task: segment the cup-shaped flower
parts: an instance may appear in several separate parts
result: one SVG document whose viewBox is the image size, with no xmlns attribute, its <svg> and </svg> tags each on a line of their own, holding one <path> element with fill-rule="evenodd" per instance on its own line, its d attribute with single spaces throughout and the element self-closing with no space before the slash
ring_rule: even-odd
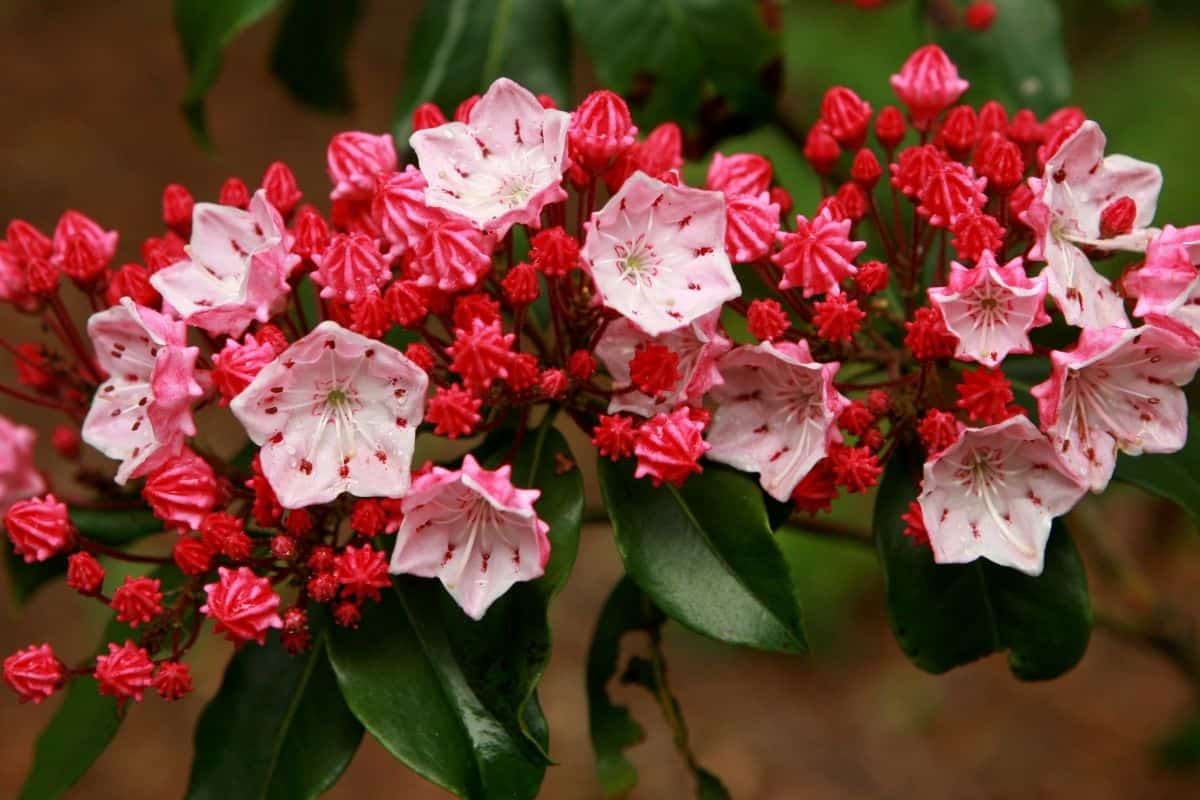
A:
<svg viewBox="0 0 1200 800">
<path fill-rule="evenodd" d="M 720 311 L 714 311 L 684 326 L 657 336 L 649 336 L 633 322 L 624 318 L 616 319 L 608 325 L 596 346 L 595 355 L 604 365 L 613 381 L 613 394 L 608 407 L 609 414 L 627 410 L 646 417 L 670 411 L 680 404 L 699 404 L 710 389 L 722 381 L 716 361 L 730 349 L 731 343 L 717 327 Z M 678 357 L 677 369 L 679 376 L 670 390 L 657 396 L 647 395 L 633 386 L 630 365 L 639 349 L 649 344 L 661 345 Z"/>
<path fill-rule="evenodd" d="M 87 327 L 100 365 L 110 377 L 98 389 L 82 428 L 82 439 L 109 457 L 122 462 L 115 477 L 119 484 L 148 473 L 182 451 L 185 437 L 196 433 L 190 406 L 203 394 L 194 367 L 199 348 L 185 346 L 185 324 L 123 298 L 120 304 L 91 316 Z"/>
<path fill-rule="evenodd" d="M 494 470 L 483 469 L 469 453 L 458 470 L 436 467 L 416 479 L 402 503 L 404 517 L 398 532 L 390 566 L 391 573 L 438 577 L 466 614 L 475 620 L 481 619 L 493 602 L 516 583 L 541 577 L 550 554 L 549 526 L 538 517 L 533 505 L 540 495 L 539 490 L 515 488 L 511 482 L 511 465 Z"/>
<path fill-rule="evenodd" d="M 1106 137 L 1095 122 L 1087 121 L 1047 160 L 1043 178 L 1030 180 L 1036 201 L 1022 216 L 1035 232 L 1036 240 L 1028 258 L 1045 262 L 1048 291 L 1070 324 L 1084 327 L 1129 326 L 1122 301 L 1106 278 L 1096 271 L 1084 249 L 1144 251 L 1153 234 L 1148 227 L 1154 216 L 1163 181 L 1158 166 L 1121 155 L 1104 156 Z M 1124 222 L 1113 225 L 1111 209 L 1127 209 Z"/>
<path fill-rule="evenodd" d="M 416 430 L 422 418 L 428 381 L 426 373 L 395 348 L 352 332 L 328 320 L 289 347 L 260 371 L 248 387 L 231 402 L 230 407 L 255 443 L 261 445 L 260 459 L 263 472 L 284 508 L 296 508 L 331 501 L 344 491 L 360 497 L 401 497 L 408 491 Z"/>
<path fill-rule="evenodd" d="M 543 108 L 531 92 L 507 78 L 498 78 L 474 106 L 467 122 L 451 122 L 414 133 L 410 141 L 428 185 L 424 196 L 428 204 L 467 218 L 477 227 L 502 238 L 513 224 L 537 225 L 544 206 L 567 199 L 562 183 L 570 115 L 563 111 Z"/>
<path fill-rule="evenodd" d="M 1134 329 L 1115 327 L 1083 330 L 1076 345 L 1071 350 L 1051 352 L 1051 376 L 1031 390 L 1038 401 L 1039 421 L 1065 463 L 1096 493 L 1103 490 L 1113 475 L 1118 450 L 1129 454 L 1177 452 L 1186 442 L 1188 422 L 1187 399 L 1179 387 L 1191 381 L 1200 365 L 1200 340 L 1185 327 L 1168 319 L 1153 319 L 1150 324 Z"/>
<path fill-rule="evenodd" d="M 717 406 L 707 438 L 712 446 L 707 455 L 711 459 L 744 471 L 757 472 L 765 492 L 781 501 L 787 501 L 795 487 L 828 452 L 831 444 L 842 441 L 835 421 L 850 401 L 835 389 L 832 381 L 840 365 L 836 362 L 820 363 L 813 360 L 807 342 L 772 342 L 735 348 L 717 363 L 725 382 L 710 393 Z"/>
<path fill-rule="evenodd" d="M 1178 320 L 1194 331 L 1200 332 L 1200 272 L 1195 265 L 1200 264 L 1200 224 L 1182 228 L 1166 225 L 1158 236 L 1151 240 L 1147 248 L 1145 262 L 1125 274 L 1121 281 L 1122 291 L 1138 300 L 1133 312 L 1136 316 L 1165 315 Z"/>
<path fill-rule="evenodd" d="M 1047 324 L 1051 321 L 1044 309 L 1046 282 L 1041 276 L 1031 279 L 1026 275 L 1021 257 L 1015 258 L 1003 265 L 998 264 L 992 251 L 985 251 L 974 268 L 968 268 L 956 262 L 952 262 L 948 285 L 929 289 L 931 304 L 940 311 L 948 329 L 958 340 L 955 356 L 960 359 L 975 361 L 989 367 L 996 367 L 1009 353 L 1030 353 L 1033 349 L 1027 333 L 1033 327 Z"/>
<path fill-rule="evenodd" d="M 722 193 L 666 184 L 639 171 L 634 173 L 600 211 L 587 223 L 585 243 L 581 253 L 602 302 L 638 325 L 651 336 L 679 328 L 716 309 L 742 293 L 725 250 L 725 201 Z"/>
<path fill-rule="evenodd" d="M 151 285 L 161 294 L 166 305 L 177 312 L 185 321 L 214 335 L 240 336 L 252 321 L 266 322 L 280 310 L 289 290 L 287 279 L 300 259 L 289 251 L 292 238 L 278 212 L 268 201 L 264 190 L 258 190 L 251 199 L 248 211 L 212 203 L 199 203 L 194 206 L 191 239 L 187 249 L 188 259 L 156 272 L 150 279 Z"/>
<path fill-rule="evenodd" d="M 1052 520 L 1071 509 L 1087 489 L 1057 455 L 1054 445 L 1022 414 L 987 427 L 963 429 L 955 443 L 926 461 L 919 503 L 936 563 L 968 563 L 981 557 L 1035 576 L 1041 573 Z"/>
</svg>

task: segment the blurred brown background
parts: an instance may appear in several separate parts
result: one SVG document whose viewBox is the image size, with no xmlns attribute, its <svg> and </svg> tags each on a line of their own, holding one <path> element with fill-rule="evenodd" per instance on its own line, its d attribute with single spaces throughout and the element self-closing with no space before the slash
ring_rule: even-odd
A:
<svg viewBox="0 0 1200 800">
<path fill-rule="evenodd" d="M 1179 798 L 1200 796 L 1200 780 L 1156 771 L 1147 745 L 1191 709 L 1191 690 L 1162 659 L 1098 631 L 1083 664 L 1057 683 L 1034 685 L 1016 683 L 999 657 L 935 678 L 910 667 L 893 642 L 881 609 L 881 585 L 870 554 L 849 545 L 796 540 L 786 543 L 802 582 L 816 651 L 812 657 L 788 659 L 723 648 L 674 629 L 667 638 L 672 677 L 701 762 L 722 777 L 736 798 Z M 328 188 L 323 172 L 324 145 L 333 132 L 349 127 L 383 131 L 388 125 L 414 9 L 408 2 L 373 2 L 352 52 L 351 74 L 360 106 L 350 118 L 329 118 L 302 111 L 266 76 L 265 61 L 273 24 L 262 25 L 234 43 L 208 107 L 216 152 L 204 153 L 194 145 L 177 110 L 186 81 L 166 2 L 72 2 L 68 0 L 0 0 L 0 224 L 20 216 L 49 231 L 63 208 L 76 207 L 122 233 L 121 258 L 136 259 L 140 239 L 159 232 L 159 195 L 166 182 L 183 182 L 200 198 L 212 199 L 224 177 L 237 174 L 253 187 L 269 161 L 280 157 L 293 167 L 309 200 L 321 204 Z M 606 528 L 592 525 L 586 531 L 574 578 L 555 608 L 556 649 L 542 692 L 558 766 L 549 769 L 543 795 L 550 798 L 598 798 L 587 731 L 582 665 L 596 615 L 620 568 Z M 210 640 L 194 659 L 198 691 L 177 706 L 151 699 L 132 710 L 119 738 L 70 796 L 90 800 L 177 797 L 186 785 L 194 719 L 216 687 L 227 646 Z M 1195 546 L 1160 548 L 1156 536 L 1185 524 L 1178 515 L 1131 492 L 1116 494 L 1094 509 L 1122 532 L 1122 546 L 1145 557 L 1155 584 L 1178 603 L 1193 609 L 1200 553 Z M 6 613 L 0 637 L 0 653 L 47 638 L 71 661 L 93 648 L 102 620 L 60 584 L 41 592 L 27 609 Z M 643 776 L 635 797 L 688 797 L 691 785 L 656 710 L 642 693 L 617 688 L 649 731 L 649 741 L 631 753 Z M 444 797 L 367 740 L 340 784 L 329 794 L 335 798 Z M 7 693 L 1 699 L 0 797 L 15 797 L 31 757 L 33 742 L 55 705 L 19 706 Z M 28 411 L 0 402 L 0 412 L 46 427 L 48 420 L 30 420 Z M 2 311 L 5 328 L 27 324 Z M 1109 598 L 1103 586 L 1094 586 L 1098 606 Z"/>
</svg>

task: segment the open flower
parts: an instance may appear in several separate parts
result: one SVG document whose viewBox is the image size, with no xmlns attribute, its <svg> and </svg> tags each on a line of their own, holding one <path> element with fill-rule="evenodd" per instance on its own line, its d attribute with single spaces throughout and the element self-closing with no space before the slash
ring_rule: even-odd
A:
<svg viewBox="0 0 1200 800">
<path fill-rule="evenodd" d="M 993 252 L 985 251 L 974 268 L 968 268 L 956 262 L 952 263 L 948 285 L 929 289 L 930 301 L 941 313 L 948 329 L 958 340 L 955 356 L 960 359 L 976 361 L 988 367 L 996 367 L 1009 353 L 1030 353 L 1033 349 L 1027 333 L 1033 327 L 1048 324 L 1050 319 L 1043 309 L 1047 283 L 1041 276 L 1031 279 L 1026 276 L 1021 257 L 1015 258 L 1002 266 L 998 265 Z"/>
<path fill-rule="evenodd" d="M 82 428 L 82 439 L 109 457 L 122 462 L 115 479 L 119 484 L 148 473 L 182 451 L 185 437 L 196 434 L 190 406 L 203 394 L 194 367 L 199 348 L 185 346 L 185 324 L 123 298 L 120 304 L 91 316 L 87 328 L 101 366 L 110 377 L 98 389 Z"/>
<path fill-rule="evenodd" d="M 1000 565 L 1011 567 L 1031 575 L 1041 574 L 1052 520 L 1071 509 L 1087 489 L 1058 457 L 1052 443 L 1022 414 L 988 427 L 963 429 L 955 443 L 926 461 L 919 504 L 936 563 L 967 563 L 982 557 Z"/>
<path fill-rule="evenodd" d="M 280 310 L 289 290 L 287 279 L 300 257 L 289 253 L 291 239 L 278 212 L 268 201 L 264 190 L 260 190 L 252 197 L 248 211 L 212 203 L 199 203 L 194 206 L 191 239 L 187 249 L 188 259 L 158 271 L 150 279 L 152 286 L 162 295 L 164 302 L 190 324 L 201 328 L 214 335 L 240 336 L 252 321 L 266 322 Z"/>
<path fill-rule="evenodd" d="M 1070 324 L 1086 327 L 1129 326 L 1123 303 L 1107 280 L 1094 269 L 1084 248 L 1143 251 L 1153 234 L 1147 227 L 1153 219 L 1162 182 L 1161 172 L 1155 165 L 1120 155 L 1104 156 L 1106 138 L 1096 122 L 1087 121 L 1047 160 L 1043 178 L 1029 181 L 1036 200 L 1023 216 L 1038 238 L 1028 257 L 1046 262 L 1048 291 Z"/>
<path fill-rule="evenodd" d="M 570 116 L 567 112 L 543 108 L 532 93 L 506 77 L 496 80 L 473 108 L 467 122 L 450 122 L 412 134 L 410 141 L 428 185 L 424 196 L 428 205 L 441 208 L 469 219 L 475 226 L 502 238 L 513 224 L 537 225 L 544 206 L 567 199 L 561 184 L 566 156 L 566 142 Z"/>
<path fill-rule="evenodd" d="M 1158 236 L 1151 240 L 1148 246 L 1144 263 L 1125 274 L 1121 281 L 1122 291 L 1138 300 L 1133 313 L 1140 318 L 1156 314 L 1168 316 L 1178 320 L 1194 331 L 1200 332 L 1200 272 L 1195 265 L 1200 264 L 1200 224 L 1182 228 L 1166 225 Z"/>
<path fill-rule="evenodd" d="M 671 410 L 681 404 L 698 404 L 710 389 L 721 382 L 716 360 L 730 349 L 731 343 L 717 328 L 720 311 L 714 311 L 685 326 L 654 337 L 648 335 L 634 323 L 624 317 L 610 323 L 596 346 L 595 355 L 604 365 L 612 379 L 613 394 L 608 407 L 609 413 L 628 411 L 647 417 Z M 645 394 L 633 387 L 630 364 L 639 349 L 648 344 L 662 345 L 677 357 L 679 378 L 670 390 L 656 397 Z"/>
<path fill-rule="evenodd" d="M 390 564 L 391 573 L 438 577 L 466 614 L 475 620 L 481 619 L 489 607 L 515 583 L 541 577 L 549 557 L 548 525 L 539 518 L 533 506 L 541 492 L 515 488 L 510 481 L 511 466 L 486 471 L 468 454 L 459 470 L 437 467 L 417 478 L 403 502 L 403 517 Z"/>
<path fill-rule="evenodd" d="M 833 387 L 833 379 L 840 365 L 836 362 L 820 363 L 813 360 L 807 342 L 764 343 L 734 349 L 717 363 L 725 380 L 710 393 L 717 406 L 707 438 L 712 447 L 707 457 L 742 470 L 759 473 L 762 487 L 777 500 L 786 501 L 796 486 L 827 453 L 831 444 L 842 441 L 835 421 L 850 401 Z"/>
<path fill-rule="evenodd" d="M 635 172 L 589 222 L 582 256 L 603 304 L 619 312 L 652 336 L 679 328 L 716 309 L 742 293 L 725 250 L 725 203 L 723 194 L 668 184 L 639 172 Z"/>
<path fill-rule="evenodd" d="M 1094 492 L 1102 491 L 1112 477 L 1118 450 L 1131 454 L 1175 452 L 1183 447 L 1187 437 L 1188 418 L 1186 397 L 1179 387 L 1191 381 L 1200 365 L 1200 341 L 1189 330 L 1176 328 L 1167 319 L 1135 329 L 1122 328 L 1084 329 L 1077 344 L 1069 351 L 1053 351 L 1050 356 L 1052 367 L 1050 378 L 1031 389 L 1038 402 L 1040 423 L 1062 458 Z"/>
<path fill-rule="evenodd" d="M 421 422 L 428 379 L 424 371 L 395 349 L 326 321 L 287 349 L 263 369 L 229 406 L 254 442 L 262 446 L 260 457 L 263 472 L 285 509 L 331 501 L 344 491 L 360 497 L 401 497 L 408 490 L 416 429 Z"/>
</svg>

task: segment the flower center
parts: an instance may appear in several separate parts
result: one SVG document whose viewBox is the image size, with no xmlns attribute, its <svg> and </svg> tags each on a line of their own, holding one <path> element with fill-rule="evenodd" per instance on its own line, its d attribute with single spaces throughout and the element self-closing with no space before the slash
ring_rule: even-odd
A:
<svg viewBox="0 0 1200 800">
<path fill-rule="evenodd" d="M 645 242 L 644 236 L 640 236 L 635 240 L 626 242 L 613 248 L 617 257 L 616 266 L 623 280 L 634 285 L 650 286 L 658 272 L 658 268 L 662 261 L 655 252 L 652 246 Z"/>
</svg>

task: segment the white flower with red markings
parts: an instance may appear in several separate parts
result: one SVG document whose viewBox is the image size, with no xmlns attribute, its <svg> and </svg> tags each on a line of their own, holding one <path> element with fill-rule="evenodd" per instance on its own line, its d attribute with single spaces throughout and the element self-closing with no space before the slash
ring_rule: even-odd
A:
<svg viewBox="0 0 1200 800">
<path fill-rule="evenodd" d="M 549 526 L 538 517 L 533 505 L 540 495 L 539 490 L 515 488 L 511 482 L 511 465 L 494 470 L 483 469 L 469 453 L 458 470 L 437 467 L 417 478 L 402 504 L 404 517 L 398 532 L 390 567 L 392 573 L 438 578 L 468 616 L 481 620 L 488 608 L 517 582 L 533 580 L 543 575 L 550 553 Z"/>
<path fill-rule="evenodd" d="M 567 199 L 561 184 L 566 160 L 566 145 L 570 116 L 567 112 L 544 108 L 532 93 L 506 77 L 496 80 L 473 108 L 467 122 L 450 122 L 414 133 L 409 140 L 428 185 L 424 196 L 429 206 L 440 208 L 469 219 L 475 226 L 502 238 L 513 224 L 537 225 L 544 206 Z"/>
<path fill-rule="evenodd" d="M 1087 489 L 1060 458 L 1051 442 L 1022 414 L 987 427 L 962 429 L 956 442 L 926 462 L 919 503 L 936 563 L 969 563 L 981 557 L 1035 576 L 1041 573 L 1052 520 L 1071 509 Z"/>
<path fill-rule="evenodd" d="M 598 213 L 586 224 L 587 234 L 581 253 L 602 302 L 638 325 L 642 330 L 653 336 L 681 327 L 714 310 L 742 293 L 725 250 L 725 199 L 721 193 L 668 184 L 636 171 Z"/>
<path fill-rule="evenodd" d="M 266 322 L 281 310 L 289 292 L 288 276 L 301 259 L 289 251 L 292 239 L 276 209 L 269 203 L 262 189 L 252 197 L 248 211 L 229 206 L 207 203 L 197 203 L 193 210 L 192 235 L 187 250 L 188 258 L 151 275 L 150 283 L 162 296 L 165 304 L 188 323 L 215 335 L 241 336 L 252 321 Z"/>
<path fill-rule="evenodd" d="M 1031 328 L 1047 324 L 1051 321 L 1044 309 L 1044 300 L 1047 290 L 1045 279 L 1041 277 L 1031 279 L 1026 275 L 1021 257 L 1015 258 L 1003 265 L 998 264 L 992 251 L 985 251 L 974 268 L 968 268 L 956 262 L 952 262 L 948 285 L 929 289 L 930 302 L 941 312 L 947 328 L 958 340 L 955 356 L 960 359 L 975 361 L 989 367 L 996 367 L 1008 354 L 1033 352 L 1028 333 Z"/>
<path fill-rule="evenodd" d="M 1095 271 L 1086 249 L 1144 251 L 1154 232 L 1147 228 L 1153 219 L 1163 178 L 1158 166 L 1121 155 L 1104 156 L 1106 138 L 1097 123 L 1088 120 L 1047 160 L 1043 178 L 1029 180 L 1036 199 L 1022 217 L 1034 231 L 1037 239 L 1027 258 L 1048 263 L 1042 274 L 1047 278 L 1048 291 L 1070 324 L 1083 327 L 1129 326 L 1123 303 L 1107 279 Z"/>
<path fill-rule="evenodd" d="M 828 452 L 831 444 L 842 441 L 835 421 L 850 401 L 833 387 L 833 379 L 840 365 L 836 362 L 820 363 L 813 360 L 807 342 L 764 343 L 736 348 L 717 363 L 725 382 L 710 393 L 717 406 L 707 438 L 712 447 L 707 457 L 745 471 L 758 473 L 764 490 L 780 501 L 787 501 L 795 487 Z"/>
<path fill-rule="evenodd" d="M 326 321 L 291 346 L 261 370 L 248 387 L 231 402 L 230 407 L 255 443 L 261 445 L 260 459 L 263 472 L 284 508 L 299 508 L 332 500 L 345 491 L 359 497 L 401 497 L 408 491 L 416 430 L 422 419 L 428 380 L 425 372 L 397 350 Z"/>
<path fill-rule="evenodd" d="M 1177 452 L 1186 442 L 1188 424 L 1187 401 L 1180 387 L 1192 380 L 1200 363 L 1200 339 L 1177 323 L 1161 319 L 1138 329 L 1115 327 L 1083 330 L 1077 344 L 1071 350 L 1051 352 L 1051 378 L 1031 389 L 1038 402 L 1040 423 L 1064 461 L 1096 492 L 1102 491 L 1112 477 L 1118 450 L 1132 455 Z"/>
<path fill-rule="evenodd" d="M 83 440 L 110 458 L 122 461 L 115 478 L 119 484 L 146 474 L 182 452 L 185 437 L 195 435 L 191 406 L 203 393 L 194 368 L 199 348 L 186 346 L 184 323 L 137 304 L 125 297 L 120 304 L 91 316 L 87 327 L 99 364 L 109 377 L 97 390 L 82 428 Z"/>
</svg>

